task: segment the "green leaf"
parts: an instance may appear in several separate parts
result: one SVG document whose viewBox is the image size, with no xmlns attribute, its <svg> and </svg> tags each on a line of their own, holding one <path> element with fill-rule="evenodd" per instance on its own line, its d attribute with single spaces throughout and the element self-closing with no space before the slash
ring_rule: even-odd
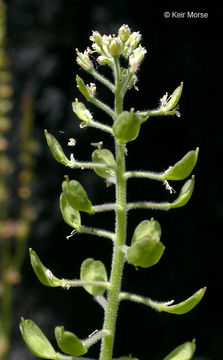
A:
<svg viewBox="0 0 223 360">
<path fill-rule="evenodd" d="M 68 331 L 64 331 L 64 327 L 62 326 L 57 326 L 55 329 L 55 335 L 58 346 L 63 352 L 69 355 L 76 356 L 80 356 L 86 353 L 87 349 L 84 345 L 82 341 L 74 334 L 73 333 Z"/>
<path fill-rule="evenodd" d="M 81 219 L 79 211 L 75 209 L 72 207 L 63 192 L 60 197 L 60 208 L 64 221 L 69 225 L 74 228 L 78 231 L 80 231 L 81 227 Z"/>
<path fill-rule="evenodd" d="M 166 356 L 163 360 L 191 360 L 194 354 L 196 347 L 195 340 L 191 341 L 193 342 L 186 342 L 183 344 L 174 349 L 170 354 Z"/>
<path fill-rule="evenodd" d="M 48 130 L 44 130 L 45 135 L 47 142 L 47 143 L 52 154 L 55 159 L 56 160 L 60 163 L 66 166 L 67 165 L 69 164 L 69 160 L 68 159 L 65 155 L 61 146 L 54 136 L 51 134 L 46 131 Z"/>
<path fill-rule="evenodd" d="M 160 242 L 161 232 L 161 228 L 158 222 L 151 218 L 151 220 L 145 220 L 140 223 L 136 228 L 133 235 L 131 245 L 127 250 L 127 260 L 132 264 L 136 266 L 140 266 L 144 268 L 147 268 L 156 264 L 160 259 L 165 249 L 164 245 Z"/>
<path fill-rule="evenodd" d="M 80 272 L 80 276 L 81 280 L 86 281 L 102 281 L 107 282 L 107 274 L 106 269 L 104 265 L 101 261 L 96 261 L 92 258 L 88 258 L 82 263 Z M 85 290 L 89 293 L 95 297 L 102 295 L 105 292 L 105 288 L 103 287 L 91 285 L 84 285 Z"/>
<path fill-rule="evenodd" d="M 35 251 L 30 248 L 29 251 L 31 263 L 33 269 L 36 275 L 40 282 L 46 286 L 52 287 L 56 287 L 61 286 L 61 280 L 54 276 L 51 271 L 44 266 L 37 255 Z"/>
<path fill-rule="evenodd" d="M 112 127 L 114 135 L 121 144 L 123 144 L 133 140 L 138 136 L 140 129 L 140 119 L 134 113 L 134 109 L 131 109 L 130 112 L 126 111 L 122 112 L 117 118 L 114 123 L 113 127 Z"/>
<path fill-rule="evenodd" d="M 105 149 L 96 149 L 92 154 L 92 160 L 94 163 L 98 163 L 105 164 L 106 166 L 106 168 L 95 168 L 94 170 L 97 175 L 101 177 L 106 179 L 115 174 L 115 170 L 116 164 L 113 154 L 109 150 Z"/>
<path fill-rule="evenodd" d="M 75 102 L 72 103 L 72 106 L 73 110 L 77 117 L 87 125 L 89 124 L 92 119 L 92 116 L 90 112 L 85 106 L 84 104 L 78 101 L 78 99 L 75 99 Z"/>
<path fill-rule="evenodd" d="M 55 359 L 56 353 L 54 349 L 51 344 L 38 326 L 31 320 L 24 320 L 22 317 L 20 325 L 20 330 L 23 338 L 26 344 L 29 349 L 35 356 L 46 359 Z"/>
<path fill-rule="evenodd" d="M 170 206 L 170 208 L 176 208 L 181 207 L 187 204 L 191 197 L 193 192 L 195 180 L 194 176 L 192 176 L 192 178 L 186 181 L 186 182 L 183 186 L 178 197 L 174 202 L 169 204 Z"/>
<path fill-rule="evenodd" d="M 154 303 L 153 307 L 160 311 L 162 311 L 174 314 L 180 314 L 178 315 L 184 314 L 188 312 L 194 308 L 201 300 L 204 295 L 205 291 L 206 291 L 206 287 L 202 288 L 196 292 L 190 297 L 184 301 L 180 303 L 173 305 L 168 305 L 165 303 Z"/>
<path fill-rule="evenodd" d="M 194 151 L 195 150 L 190 151 L 179 161 L 172 167 L 165 171 L 162 177 L 163 180 L 182 180 L 189 176 L 190 174 L 193 170 L 197 162 L 199 150 L 199 148 L 198 148 Z"/>
<path fill-rule="evenodd" d="M 66 179 L 62 184 L 62 189 L 67 200 L 74 209 L 92 214 L 94 211 L 91 203 L 89 199 L 88 198 L 87 194 L 82 186 L 78 181 L 74 180 L 69 181 L 68 175 L 67 177 L 66 175 Z"/>
</svg>

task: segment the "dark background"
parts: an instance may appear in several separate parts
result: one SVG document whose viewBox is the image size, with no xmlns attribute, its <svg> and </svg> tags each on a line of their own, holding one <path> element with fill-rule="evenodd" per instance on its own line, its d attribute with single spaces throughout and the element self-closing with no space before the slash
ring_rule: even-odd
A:
<svg viewBox="0 0 223 360">
<path fill-rule="evenodd" d="M 111 138 L 94 129 L 80 130 L 78 121 L 72 113 L 71 103 L 76 96 L 83 101 L 76 88 L 74 75 L 78 72 L 88 82 L 93 81 L 75 63 L 75 48 L 84 51 L 90 44 L 89 38 L 92 29 L 108 34 L 113 33 L 125 22 L 134 31 L 140 31 L 143 35 L 143 44 L 148 52 L 139 72 L 138 92 L 132 89 L 126 97 L 125 109 L 132 107 L 138 110 L 156 107 L 160 98 L 167 92 L 171 93 L 183 80 L 184 88 L 180 104 L 181 117 L 169 117 L 151 118 L 144 124 L 138 139 L 128 145 L 127 169 L 144 169 L 160 171 L 177 161 L 188 151 L 200 147 L 199 161 L 194 172 L 196 176 L 196 186 L 192 199 L 186 207 L 168 212 L 138 211 L 130 212 L 128 220 L 128 240 L 139 222 L 152 216 L 162 225 L 162 241 L 167 249 L 159 264 L 149 269 L 136 271 L 131 265 L 126 265 L 123 283 L 123 289 L 159 300 L 168 300 L 173 298 L 178 302 L 188 297 L 201 287 L 207 286 L 206 295 L 198 307 L 188 314 L 180 316 L 155 312 L 138 304 L 123 302 L 120 307 L 115 348 L 115 357 L 131 353 L 141 360 L 160 360 L 177 345 L 196 338 L 197 348 L 195 360 L 220 360 L 222 356 L 223 320 L 220 293 L 222 286 L 221 263 L 222 257 L 220 227 L 223 215 L 220 178 L 222 133 L 216 108 L 217 82 L 216 58 L 217 10 L 200 2 L 193 5 L 162 5 L 158 2 L 137 1 L 133 4 L 126 0 L 101 1 L 61 0 L 8 0 L 8 40 L 7 47 L 14 79 L 14 101 L 13 118 L 15 139 L 20 117 L 20 105 L 23 94 L 29 94 L 34 100 L 35 125 L 34 134 L 40 145 L 40 149 L 36 157 L 35 179 L 33 201 L 38 215 L 31 231 L 29 246 L 36 250 L 43 262 L 57 277 L 78 278 L 81 261 L 88 257 L 102 260 L 109 271 L 111 258 L 111 245 L 108 240 L 84 235 L 76 235 L 67 242 L 66 237 L 71 230 L 62 220 L 58 205 L 62 179 L 65 174 L 80 181 L 88 192 L 93 204 L 114 200 L 114 189 L 105 187 L 103 181 L 89 171 L 70 171 L 54 161 L 46 145 L 43 133 L 44 128 L 55 135 L 64 147 L 67 154 L 72 150 L 67 146 L 68 138 L 73 137 L 78 141 L 74 151 L 75 157 L 81 160 L 89 159 L 92 151 L 91 142 L 104 141 L 104 147 L 112 148 Z M 11 360 L 34 358 L 28 351 L 21 339 L 18 328 L 19 316 L 34 319 L 53 342 L 54 325 L 63 325 L 81 338 L 86 337 L 96 329 L 100 329 L 103 319 L 103 311 L 82 288 L 66 290 L 47 288 L 41 285 L 33 274 L 27 254 L 23 268 L 23 282 L 15 289 L 15 308 Z M 129 201 L 145 200 L 162 201 L 175 198 L 159 183 L 139 179 L 129 181 Z M 114 216 L 109 213 L 104 215 L 98 214 L 93 217 L 82 215 L 82 223 L 113 229 Z M 208 19 L 167 18 L 163 15 L 165 11 L 190 12 L 208 12 Z M 113 104 L 109 92 L 99 85 L 98 93 L 104 101 Z M 110 122 L 100 111 L 89 105 L 95 117 L 101 121 Z M 98 344 L 89 351 L 89 356 L 96 357 L 99 349 Z M 182 184 L 172 183 L 177 192 Z"/>
</svg>

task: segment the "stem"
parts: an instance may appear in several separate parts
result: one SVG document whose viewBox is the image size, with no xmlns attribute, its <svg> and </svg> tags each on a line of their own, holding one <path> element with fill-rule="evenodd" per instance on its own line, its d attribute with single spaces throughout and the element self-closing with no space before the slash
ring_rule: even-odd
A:
<svg viewBox="0 0 223 360">
<path fill-rule="evenodd" d="M 107 79 L 100 74 L 94 69 L 93 68 L 90 72 L 91 75 L 102 83 L 107 87 L 113 92 L 115 92 L 115 86 Z"/>
<path fill-rule="evenodd" d="M 156 180 L 163 181 L 162 177 L 163 175 L 163 173 L 158 173 L 146 171 L 129 171 L 125 173 L 125 177 L 128 179 L 129 178 L 138 177 L 151 179 Z"/>
<path fill-rule="evenodd" d="M 127 208 L 128 210 L 135 209 L 154 209 L 165 210 L 169 210 L 171 206 L 171 204 L 167 202 L 166 203 L 162 203 L 144 202 L 135 202 L 131 203 L 128 203 Z"/>
<path fill-rule="evenodd" d="M 103 330 L 108 332 L 109 335 L 104 335 L 102 340 L 100 356 L 100 360 L 111 360 L 112 358 L 113 347 L 115 332 L 119 300 L 119 295 L 121 288 L 121 283 L 124 261 L 124 255 L 121 250 L 121 246 L 125 245 L 126 233 L 126 219 L 127 215 L 126 200 L 126 180 L 124 175 L 125 173 L 125 155 L 121 146 L 116 140 L 115 144 L 116 152 L 116 162 L 117 166 L 116 177 L 116 240 L 114 244 L 113 251 L 112 267 L 110 279 L 110 287 L 108 291 L 107 304 L 105 315 Z M 123 99 L 120 93 L 120 69 L 118 59 L 115 59 L 114 64 L 114 70 L 116 83 L 115 100 L 115 110 L 117 115 L 122 112 L 123 104 Z"/>
</svg>

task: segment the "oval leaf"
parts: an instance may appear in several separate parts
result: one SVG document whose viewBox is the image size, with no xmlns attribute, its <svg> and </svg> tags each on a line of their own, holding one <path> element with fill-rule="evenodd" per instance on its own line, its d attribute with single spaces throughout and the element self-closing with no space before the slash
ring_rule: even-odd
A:
<svg viewBox="0 0 223 360">
<path fill-rule="evenodd" d="M 196 347 L 195 341 L 194 340 L 191 342 L 186 342 L 183 344 L 174 349 L 170 354 L 166 356 L 163 360 L 191 360 L 195 351 Z"/>
<path fill-rule="evenodd" d="M 51 271 L 45 267 L 42 263 L 34 250 L 30 249 L 29 250 L 30 258 L 32 267 L 36 275 L 40 282 L 46 286 L 52 287 L 56 287 L 61 286 L 62 281 L 53 275 Z"/>
<path fill-rule="evenodd" d="M 55 359 L 56 353 L 54 349 L 51 344 L 38 326 L 31 320 L 24 320 L 22 317 L 20 325 L 20 330 L 23 338 L 26 344 L 29 349 L 35 356 L 46 359 Z"/>
<path fill-rule="evenodd" d="M 78 181 L 74 180 L 69 181 L 68 177 L 66 177 L 66 179 L 62 184 L 62 188 L 65 196 L 68 201 L 73 208 L 77 210 L 86 212 L 92 214 L 94 211 L 91 203 L 89 199 L 86 192 L 82 186 Z"/>
<path fill-rule="evenodd" d="M 193 170 L 197 162 L 199 150 L 199 148 L 198 148 L 194 151 L 195 150 L 190 151 L 179 161 L 172 167 L 171 167 L 166 171 L 165 172 L 162 177 L 163 180 L 182 180 L 189 176 L 190 174 Z"/>
<path fill-rule="evenodd" d="M 81 219 L 79 211 L 73 208 L 68 201 L 63 192 L 60 197 L 60 208 L 64 221 L 69 225 L 74 228 L 78 231 L 80 231 L 81 227 Z"/>
<path fill-rule="evenodd" d="M 174 314 L 180 314 L 178 315 L 184 314 L 188 312 L 194 308 L 201 300 L 204 295 L 205 291 L 206 291 L 206 287 L 202 288 L 196 292 L 190 297 L 184 301 L 180 303 L 173 305 L 169 305 L 166 303 L 158 303 L 154 302 L 153 307 L 158 310 Z"/>
<path fill-rule="evenodd" d="M 144 238 L 142 239 L 137 241 L 130 246 L 127 250 L 127 259 L 132 265 L 136 266 L 140 266 L 144 268 L 147 268 L 152 266 L 156 264 L 160 259 L 163 254 L 165 248 L 163 244 L 160 242 L 155 241 L 151 238 Z"/>
<path fill-rule="evenodd" d="M 114 135 L 119 142 L 119 143 L 123 144 L 133 140 L 138 136 L 140 128 L 140 122 L 139 118 L 135 115 L 133 109 L 131 109 L 130 112 L 126 111 L 122 112 L 117 118 L 114 123 L 113 127 L 112 127 Z"/>
<path fill-rule="evenodd" d="M 84 345 L 82 341 L 74 334 L 73 333 L 68 331 L 64 331 L 64 327 L 62 326 L 57 326 L 55 329 L 55 335 L 58 346 L 63 352 L 69 355 L 76 356 L 80 356 L 86 353 L 87 349 Z"/>
<path fill-rule="evenodd" d="M 50 150 L 53 156 L 56 160 L 64 165 L 68 165 L 69 163 L 69 161 L 65 155 L 61 146 L 54 136 L 51 134 L 46 131 L 48 130 L 44 130 L 45 136 Z"/>
<path fill-rule="evenodd" d="M 106 269 L 104 265 L 101 261 L 94 261 L 94 259 L 90 258 L 88 258 L 82 263 L 80 272 L 80 276 L 81 280 L 86 281 L 102 281 L 107 282 L 107 274 Z M 84 285 L 85 290 L 89 293 L 95 297 L 102 295 L 105 292 L 105 288 L 103 287 L 92 285 Z"/>
<path fill-rule="evenodd" d="M 92 154 L 92 161 L 95 163 L 105 164 L 107 166 L 104 168 L 94 168 L 95 173 L 99 176 L 106 179 L 115 174 L 115 170 L 116 163 L 113 155 L 110 150 L 104 149 L 96 149 Z"/>
<path fill-rule="evenodd" d="M 183 186 L 178 197 L 174 202 L 169 204 L 170 206 L 170 208 L 176 208 L 181 207 L 187 204 L 191 197 L 193 192 L 195 180 L 194 176 L 192 176 L 192 178 L 187 181 L 186 182 Z"/>
</svg>

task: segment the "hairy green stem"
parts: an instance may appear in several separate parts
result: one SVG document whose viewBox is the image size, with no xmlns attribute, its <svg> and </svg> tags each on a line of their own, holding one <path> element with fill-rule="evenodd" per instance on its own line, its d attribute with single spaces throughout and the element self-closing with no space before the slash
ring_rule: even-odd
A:
<svg viewBox="0 0 223 360">
<path fill-rule="evenodd" d="M 112 358 L 114 340 L 120 292 L 124 261 L 124 255 L 120 248 L 125 245 L 126 235 L 126 219 L 127 215 L 126 196 L 126 180 L 124 175 L 125 173 L 125 155 L 122 146 L 117 141 L 115 142 L 117 170 L 116 173 L 116 238 L 113 249 L 112 269 L 110 279 L 110 287 L 108 291 L 107 304 L 105 315 L 103 330 L 107 331 L 109 335 L 104 335 L 102 340 L 100 356 L 100 360 L 111 360 Z M 116 115 L 122 112 L 123 106 L 123 99 L 120 93 L 120 69 L 118 59 L 115 59 L 114 70 L 116 83 L 115 102 L 115 107 Z"/>
</svg>

